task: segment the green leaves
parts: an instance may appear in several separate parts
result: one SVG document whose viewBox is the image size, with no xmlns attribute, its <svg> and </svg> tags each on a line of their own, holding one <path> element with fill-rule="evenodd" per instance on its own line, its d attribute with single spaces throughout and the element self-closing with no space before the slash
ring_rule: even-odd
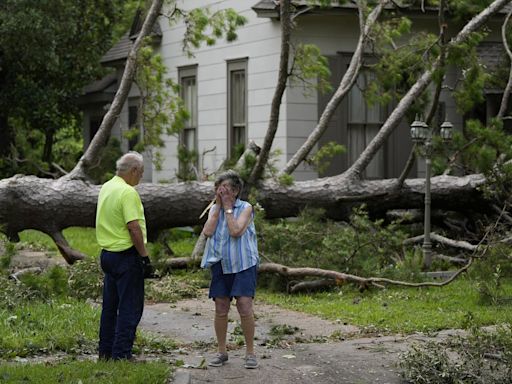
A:
<svg viewBox="0 0 512 384">
<path fill-rule="evenodd" d="M 321 54 L 320 48 L 313 44 L 298 44 L 293 54 L 294 58 L 290 81 L 293 83 L 301 82 L 305 89 L 316 89 L 324 93 L 332 90 L 332 87 L 329 81 L 331 73 L 330 72 L 327 58 Z"/>
<path fill-rule="evenodd" d="M 248 21 L 245 17 L 240 15 L 231 8 L 213 12 L 209 7 L 204 8 L 196 8 L 187 13 L 181 12 L 183 18 L 186 26 L 186 30 L 183 42 L 183 49 L 190 57 L 194 56 L 192 52 L 193 48 L 199 48 L 203 42 L 209 46 L 216 44 L 217 40 L 224 36 L 229 43 L 237 39 L 236 29 L 244 24 Z"/>
<path fill-rule="evenodd" d="M 144 130 L 143 140 L 137 145 L 137 151 L 142 151 L 149 147 L 157 151 L 164 146 L 163 134 L 177 136 L 181 131 L 190 113 L 184 109 L 183 101 L 179 95 L 179 86 L 175 81 L 167 77 L 167 69 L 160 54 L 155 54 L 151 45 L 151 39 L 147 39 L 137 58 L 137 72 L 135 81 L 140 90 L 140 99 L 139 112 Z M 153 161 L 158 170 L 163 160 L 163 156 L 154 156 Z M 127 135 L 133 135 L 136 130 L 132 129 Z M 134 129 L 139 130 L 140 125 Z"/>
<path fill-rule="evenodd" d="M 79 117 L 76 101 L 83 87 L 101 75 L 102 71 L 99 61 L 101 57 L 110 46 L 112 28 L 117 19 L 121 1 L 89 0 L 5 0 L 0 3 L 0 96 L 0 116 L 6 119 L 10 129 L 15 130 L 17 134 L 10 144 L 18 150 L 10 157 L 29 161 L 22 165 L 24 173 L 43 173 L 37 169 L 45 171 L 50 168 L 53 161 L 68 167 L 68 158 L 52 158 L 52 148 L 60 129 L 74 130 Z M 35 130 L 42 132 L 37 145 L 27 145 L 26 141 L 18 141 Z M 0 171 L 2 177 L 13 173 L 19 164 L 12 162 Z M 37 147 L 38 159 L 28 159 L 33 147 Z M 25 164 L 33 164 L 35 160 L 36 166 L 26 167 Z"/>
</svg>

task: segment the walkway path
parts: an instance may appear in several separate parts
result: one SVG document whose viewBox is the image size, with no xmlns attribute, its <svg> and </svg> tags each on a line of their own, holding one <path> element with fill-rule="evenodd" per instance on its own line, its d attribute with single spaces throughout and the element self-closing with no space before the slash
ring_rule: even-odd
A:
<svg viewBox="0 0 512 384">
<path fill-rule="evenodd" d="M 195 384 L 206 383 L 222 384 L 227 383 L 255 384 L 260 383 L 304 384 L 308 383 L 323 384 L 354 384 L 377 383 L 400 384 L 401 380 L 396 367 L 399 353 L 408 349 L 412 342 L 425 339 L 420 335 L 407 337 L 391 336 L 368 338 L 360 338 L 356 327 L 328 321 L 298 312 L 284 310 L 275 306 L 256 303 L 257 328 L 256 332 L 257 344 L 256 350 L 261 366 L 254 370 L 243 369 L 243 350 L 236 346 L 235 322 L 230 322 L 228 333 L 231 348 L 229 362 L 221 368 L 205 367 L 205 362 L 215 351 L 213 324 L 213 303 L 206 299 L 184 300 L 175 304 L 155 304 L 146 306 L 140 328 L 173 338 L 182 344 L 181 353 L 178 358 L 183 360 L 184 366 L 176 377 L 177 381 Z M 299 329 L 295 334 L 286 336 L 277 342 L 273 341 L 272 326 L 285 325 Z M 230 318 L 237 320 L 238 316 L 233 304 Z M 336 338 L 328 337 L 336 334 Z"/>
</svg>

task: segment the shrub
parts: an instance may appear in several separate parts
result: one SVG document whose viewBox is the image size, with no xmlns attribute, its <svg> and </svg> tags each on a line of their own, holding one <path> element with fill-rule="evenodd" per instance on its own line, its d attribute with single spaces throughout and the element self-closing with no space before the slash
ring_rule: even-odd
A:
<svg viewBox="0 0 512 384">
<path fill-rule="evenodd" d="M 294 220 L 284 219 L 268 222 L 257 218 L 259 247 L 262 254 L 276 262 L 291 266 L 306 266 L 327 269 L 331 269 L 363 275 L 378 275 L 383 273 L 399 261 L 405 260 L 402 250 L 402 241 L 406 238 L 406 234 L 400 230 L 397 222 L 386 226 L 382 220 L 372 221 L 363 207 L 354 210 L 349 223 L 339 223 L 324 219 L 324 211 L 316 209 L 306 209 Z"/>
<path fill-rule="evenodd" d="M 409 351 L 401 355 L 399 364 L 402 376 L 411 384 L 440 384 L 459 383 L 474 384 L 472 383 L 501 384 L 512 383 L 512 329 L 503 327 L 493 331 L 485 331 L 474 328 L 467 337 L 459 336 L 453 337 L 442 343 L 430 342 L 422 346 L 415 346 Z"/>
</svg>

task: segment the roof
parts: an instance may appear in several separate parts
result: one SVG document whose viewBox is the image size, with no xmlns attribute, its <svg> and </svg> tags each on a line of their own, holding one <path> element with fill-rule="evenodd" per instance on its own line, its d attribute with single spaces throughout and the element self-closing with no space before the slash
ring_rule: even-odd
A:
<svg viewBox="0 0 512 384">
<path fill-rule="evenodd" d="M 127 57 L 130 50 L 133 44 L 133 40 L 129 37 L 129 33 L 126 33 L 117 43 L 106 52 L 103 56 L 100 61 L 102 64 L 106 64 L 115 62 L 120 60 L 124 61 Z"/>
<path fill-rule="evenodd" d="M 113 64 L 119 61 L 124 62 L 128 55 L 135 39 L 136 39 L 144 23 L 144 19 L 140 10 L 138 10 L 131 25 L 130 31 L 123 35 L 119 41 L 104 55 L 100 61 L 104 65 Z M 159 40 L 162 38 L 162 32 L 159 23 L 155 22 L 152 29 L 151 35 Z"/>
<path fill-rule="evenodd" d="M 292 0 L 292 4 L 296 7 L 298 11 L 303 11 L 326 12 L 333 13 L 351 10 L 357 8 L 357 5 L 353 2 L 342 2 L 344 1 L 333 2 L 329 8 L 322 8 L 319 6 L 313 6 L 306 0 Z M 258 17 L 279 18 L 279 0 L 260 0 L 251 8 L 257 13 Z M 424 12 L 437 12 L 437 7 L 428 5 L 424 6 L 422 2 L 421 7 L 417 6 L 404 6 L 404 9 L 409 9 Z M 512 8 L 512 4 L 507 4 L 499 13 L 508 13 Z M 401 1 L 397 0 L 394 4 L 400 5 Z M 393 5 L 388 5 L 390 9 L 396 7 Z"/>
<path fill-rule="evenodd" d="M 110 73 L 102 78 L 93 82 L 93 83 L 89 84 L 82 89 L 83 93 L 85 94 L 97 92 L 100 92 L 107 89 L 109 86 L 117 82 L 117 77 L 115 73 Z"/>
<path fill-rule="evenodd" d="M 480 43 L 477 47 L 477 53 L 479 61 L 482 64 L 490 71 L 495 71 L 501 66 L 506 63 L 506 57 L 504 48 L 502 42 L 484 42 L 486 41 Z"/>
</svg>

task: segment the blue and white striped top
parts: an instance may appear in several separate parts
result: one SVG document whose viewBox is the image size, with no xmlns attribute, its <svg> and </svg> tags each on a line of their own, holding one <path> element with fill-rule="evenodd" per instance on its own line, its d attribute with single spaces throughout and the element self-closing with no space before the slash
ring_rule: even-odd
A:
<svg viewBox="0 0 512 384">
<path fill-rule="evenodd" d="M 245 232 L 239 237 L 231 237 L 229 231 L 224 211 L 221 210 L 218 221 L 217 226 L 213 235 L 207 239 L 206 245 L 201 264 L 201 268 L 209 268 L 214 264 L 221 261 L 222 269 L 224 274 L 240 272 L 259 264 L 259 256 L 257 246 L 257 239 L 254 222 L 252 219 Z M 241 213 L 250 205 L 248 202 L 237 199 L 234 204 L 233 209 L 234 218 L 238 218 Z M 210 215 L 218 207 L 214 204 L 210 211 Z"/>
</svg>

